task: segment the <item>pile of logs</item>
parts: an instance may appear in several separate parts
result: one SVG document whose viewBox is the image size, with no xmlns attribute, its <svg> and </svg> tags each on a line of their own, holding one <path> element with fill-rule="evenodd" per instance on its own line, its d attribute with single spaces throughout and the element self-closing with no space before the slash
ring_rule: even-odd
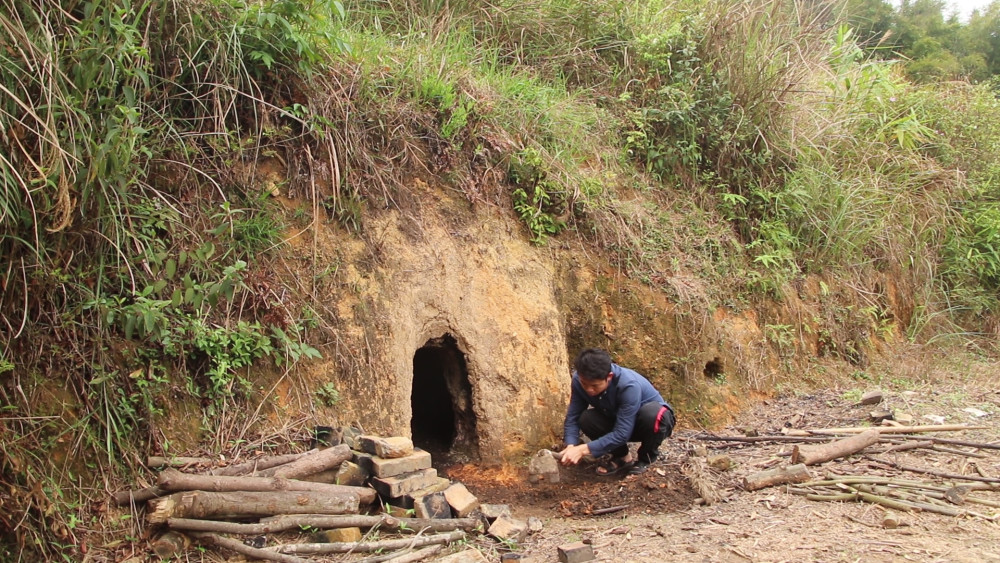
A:
<svg viewBox="0 0 1000 563">
<path fill-rule="evenodd" d="M 156 486 L 116 494 L 118 505 L 145 506 L 146 522 L 151 526 L 152 550 L 162 558 L 178 557 L 193 544 L 220 547 L 252 558 L 276 561 L 309 561 L 300 555 L 346 554 L 376 554 L 361 561 L 418 561 L 473 533 L 483 531 L 499 541 L 523 541 L 529 525 L 511 517 L 509 507 L 482 504 L 461 484 L 439 476 L 431 466 L 431 454 L 414 447 L 408 438 L 367 436 L 352 428 L 338 430 L 334 445 L 297 454 L 261 457 L 247 462 L 220 466 L 208 458 L 149 458 L 150 468 L 161 468 Z M 303 542 L 301 529 L 315 530 Z M 402 537 L 385 539 L 393 533 Z"/>
<path fill-rule="evenodd" d="M 984 427 L 961 425 L 900 426 L 891 424 L 880 427 L 854 427 L 788 431 L 782 435 L 722 436 L 703 434 L 695 436 L 696 440 L 711 442 L 728 442 L 738 446 L 769 443 L 792 444 L 791 450 L 777 455 L 788 458 L 786 464 L 773 457 L 775 467 L 745 475 L 740 482 L 742 490 L 753 491 L 779 485 L 786 485 L 786 491 L 816 501 L 859 501 L 875 503 L 890 509 L 1000 520 L 1000 513 L 987 514 L 986 510 L 1000 508 L 1000 503 L 975 493 L 985 491 L 1000 491 L 1000 479 L 983 474 L 969 475 L 919 468 L 874 455 L 926 448 L 930 450 L 975 458 L 986 457 L 979 450 L 1000 450 L 1000 444 L 913 436 L 936 432 L 949 432 L 979 429 Z M 883 473 L 878 475 L 842 475 L 829 470 L 817 478 L 809 468 L 849 457 L 856 455 L 854 460 Z M 931 482 L 884 475 L 891 472 L 906 472 L 939 477 L 941 481 Z M 892 528 L 899 519 L 887 515 L 884 525 Z M 967 447 L 973 450 L 958 449 L 953 446 Z"/>
</svg>

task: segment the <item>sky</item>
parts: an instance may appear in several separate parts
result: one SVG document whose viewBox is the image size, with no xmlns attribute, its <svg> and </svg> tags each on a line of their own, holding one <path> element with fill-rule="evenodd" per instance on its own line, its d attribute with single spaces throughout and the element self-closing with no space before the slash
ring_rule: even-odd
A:
<svg viewBox="0 0 1000 563">
<path fill-rule="evenodd" d="M 991 0 L 948 0 L 948 4 L 949 8 L 945 10 L 945 15 L 950 14 L 952 9 L 957 10 L 959 14 L 959 19 L 964 22 L 967 22 L 969 17 L 974 9 L 983 9 L 990 4 Z"/>
</svg>

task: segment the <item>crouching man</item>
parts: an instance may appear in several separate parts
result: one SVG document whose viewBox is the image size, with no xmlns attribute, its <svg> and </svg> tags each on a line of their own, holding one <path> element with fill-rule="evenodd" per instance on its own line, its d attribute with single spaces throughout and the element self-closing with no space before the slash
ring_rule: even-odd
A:
<svg viewBox="0 0 1000 563">
<path fill-rule="evenodd" d="M 580 352 L 574 363 L 570 400 L 564 424 L 564 440 L 567 446 L 561 453 L 561 464 L 574 466 L 585 456 L 600 458 L 610 453 L 610 459 L 598 465 L 596 471 L 598 475 L 616 474 L 626 471 L 631 474 L 642 474 L 658 457 L 658 449 L 663 440 L 671 435 L 676 420 L 673 409 L 647 379 L 637 372 L 614 364 L 606 350 L 589 348 Z M 628 446 L 629 441 L 640 443 L 635 460 L 631 458 Z M 580 431 L 590 439 L 590 443 L 581 443 Z"/>
</svg>

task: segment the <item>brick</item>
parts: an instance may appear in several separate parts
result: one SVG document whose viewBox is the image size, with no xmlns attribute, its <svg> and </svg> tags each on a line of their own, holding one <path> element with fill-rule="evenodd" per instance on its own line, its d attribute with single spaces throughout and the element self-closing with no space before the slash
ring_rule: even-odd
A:
<svg viewBox="0 0 1000 563">
<path fill-rule="evenodd" d="M 359 542 L 362 538 L 361 530 L 357 527 L 343 528 L 327 530 L 314 534 L 314 540 L 319 543 Z"/>
<path fill-rule="evenodd" d="M 579 563 L 594 560 L 595 556 L 591 545 L 581 542 L 574 542 L 576 543 L 562 545 L 557 548 L 558 558 L 561 563 Z"/>
<path fill-rule="evenodd" d="M 478 550 L 472 549 L 467 549 L 467 550 L 449 555 L 435 560 L 435 563 L 488 563 L 488 560 Z"/>
<path fill-rule="evenodd" d="M 457 517 L 462 518 L 467 516 L 477 509 L 480 504 L 478 498 L 471 494 L 463 483 L 452 483 L 444 492 L 447 502 L 454 510 Z"/>
<path fill-rule="evenodd" d="M 414 514 L 412 506 L 409 508 L 392 504 L 393 501 L 390 500 L 389 503 L 383 505 L 385 513 L 391 516 L 399 518 L 412 518 Z"/>
<path fill-rule="evenodd" d="M 336 483 L 340 485 L 360 487 L 364 485 L 370 475 L 357 464 L 351 462 L 345 461 L 341 465 L 337 473 Z"/>
<path fill-rule="evenodd" d="M 490 526 L 487 533 L 491 536 L 502 541 L 508 540 L 516 542 L 522 542 L 527 534 L 527 527 L 526 523 L 508 516 L 501 516 L 494 521 Z"/>
<path fill-rule="evenodd" d="M 405 456 L 394 458 L 384 458 L 377 456 L 372 456 L 369 458 L 371 463 L 371 473 L 378 477 L 390 477 L 413 472 L 431 467 L 432 461 L 430 453 L 419 449 L 414 449 L 412 453 Z"/>
<path fill-rule="evenodd" d="M 395 437 L 384 437 L 368 435 L 358 437 L 358 443 L 362 451 L 372 454 L 382 458 L 397 458 L 406 456 L 410 454 L 414 451 L 413 443 L 409 438 L 397 436 Z"/>
<path fill-rule="evenodd" d="M 511 507 L 506 504 L 494 504 L 483 503 L 479 506 L 483 517 L 488 521 L 491 522 L 501 516 L 511 516 Z"/>
<path fill-rule="evenodd" d="M 398 497 L 431 486 L 438 482 L 437 472 L 436 469 L 430 468 L 414 472 L 404 474 L 397 476 L 382 478 L 372 478 L 371 483 L 373 487 L 383 498 Z"/>
<path fill-rule="evenodd" d="M 389 503 L 408 508 L 414 508 L 415 499 L 434 493 L 443 491 L 449 487 L 451 483 L 447 478 L 439 477 L 434 483 L 428 486 L 412 492 L 405 494 L 398 498 L 390 498 Z"/>
<path fill-rule="evenodd" d="M 436 492 L 414 499 L 415 516 L 418 518 L 430 518 L 439 519 L 452 518 L 452 509 L 447 500 L 444 492 Z"/>
</svg>

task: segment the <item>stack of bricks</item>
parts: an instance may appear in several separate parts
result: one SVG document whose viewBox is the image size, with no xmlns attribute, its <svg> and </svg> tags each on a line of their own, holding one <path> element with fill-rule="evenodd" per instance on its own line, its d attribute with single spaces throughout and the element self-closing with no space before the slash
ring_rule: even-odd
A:
<svg viewBox="0 0 1000 563">
<path fill-rule="evenodd" d="M 341 441 L 353 450 L 353 461 L 343 463 L 338 473 L 338 483 L 360 486 L 368 484 L 378 493 L 394 516 L 415 516 L 419 518 L 461 518 L 469 516 L 476 512 L 480 505 L 479 501 L 463 484 L 438 476 L 429 453 L 414 446 L 409 438 L 396 436 L 392 437 L 365 435 L 352 428 L 341 428 L 337 434 Z"/>
</svg>

